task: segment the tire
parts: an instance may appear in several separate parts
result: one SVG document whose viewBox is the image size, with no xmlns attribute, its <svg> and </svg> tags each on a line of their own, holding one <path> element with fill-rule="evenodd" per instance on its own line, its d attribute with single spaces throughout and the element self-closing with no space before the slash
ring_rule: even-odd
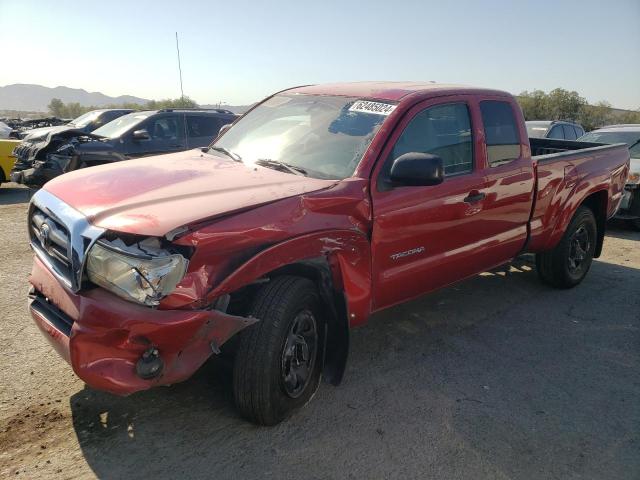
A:
<svg viewBox="0 0 640 480">
<path fill-rule="evenodd" d="M 536 254 L 536 266 L 539 277 L 543 282 L 556 288 L 570 289 L 581 283 L 588 272 L 592 263 L 597 241 L 597 225 L 594 213 L 588 208 L 581 205 L 576 212 L 560 242 L 553 250 Z"/>
<path fill-rule="evenodd" d="M 274 278 L 256 293 L 248 314 L 260 320 L 241 333 L 235 360 L 233 376 L 233 386 L 235 401 L 241 415 L 252 422 L 262 425 L 276 425 L 308 402 L 317 390 L 321 379 L 324 326 L 320 299 L 313 282 L 304 278 L 293 276 L 280 276 Z M 312 323 L 315 329 L 315 338 L 312 332 Z"/>
</svg>

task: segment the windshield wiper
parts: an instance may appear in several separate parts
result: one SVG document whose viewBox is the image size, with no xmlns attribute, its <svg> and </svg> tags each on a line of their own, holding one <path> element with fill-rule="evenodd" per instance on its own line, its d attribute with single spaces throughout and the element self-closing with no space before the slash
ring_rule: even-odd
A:
<svg viewBox="0 0 640 480">
<path fill-rule="evenodd" d="M 278 169 L 282 171 L 283 170 L 296 175 L 308 176 L 308 172 L 303 168 L 283 162 L 278 160 L 268 159 L 259 159 L 255 161 L 255 164 L 267 167 L 270 167 Z"/>
<path fill-rule="evenodd" d="M 223 147 L 216 146 L 212 146 L 208 149 L 223 153 L 224 154 L 235 161 L 240 162 L 242 162 L 242 158 L 237 154 Z"/>
</svg>

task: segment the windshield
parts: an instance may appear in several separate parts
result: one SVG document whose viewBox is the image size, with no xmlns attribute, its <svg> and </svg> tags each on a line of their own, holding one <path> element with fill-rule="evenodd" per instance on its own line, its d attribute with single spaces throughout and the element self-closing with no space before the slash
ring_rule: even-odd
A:
<svg viewBox="0 0 640 480">
<path fill-rule="evenodd" d="M 150 113 L 144 114 L 139 112 L 135 112 L 120 117 L 95 130 L 93 133 L 97 135 L 109 138 L 118 138 L 128 131 L 130 129 L 136 125 L 147 119 Z"/>
<path fill-rule="evenodd" d="M 352 175 L 362 156 L 385 119 L 396 105 L 345 97 L 282 94 L 272 97 L 244 116 L 212 146 L 214 150 L 225 150 L 245 162 L 272 166 L 278 162 L 285 163 L 312 177 L 327 179 L 343 179 Z"/>
<path fill-rule="evenodd" d="M 548 122 L 526 122 L 526 126 L 527 132 L 529 138 L 544 138 L 549 129 L 550 123 Z"/>
<path fill-rule="evenodd" d="M 101 111 L 91 111 L 80 116 L 71 121 L 70 124 L 78 128 L 83 128 L 96 119 L 100 115 Z"/>
</svg>

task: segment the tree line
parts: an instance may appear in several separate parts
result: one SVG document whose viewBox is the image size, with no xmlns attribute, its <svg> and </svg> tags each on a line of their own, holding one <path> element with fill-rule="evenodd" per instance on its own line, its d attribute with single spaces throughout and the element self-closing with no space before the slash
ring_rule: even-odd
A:
<svg viewBox="0 0 640 480">
<path fill-rule="evenodd" d="M 588 131 L 608 124 L 621 123 L 640 123 L 640 110 L 621 112 L 615 109 L 606 101 L 601 101 L 591 105 L 575 91 L 569 91 L 561 88 L 557 88 L 547 93 L 541 90 L 527 91 L 522 92 L 517 98 L 526 120 L 567 120 L 579 123 Z"/>
<path fill-rule="evenodd" d="M 640 110 L 620 112 L 613 109 L 607 101 L 601 101 L 591 105 L 575 91 L 569 91 L 561 88 L 557 88 L 547 93 L 541 90 L 525 91 L 518 95 L 517 99 L 523 111 L 526 120 L 568 120 L 580 123 L 587 131 L 612 123 L 640 123 Z M 48 106 L 51 115 L 61 118 L 74 118 L 86 112 L 100 108 L 127 108 L 135 110 L 154 110 L 166 108 L 197 108 L 198 104 L 187 96 L 176 99 L 152 100 L 144 104 L 128 103 L 98 107 L 92 106 L 83 106 L 76 102 L 66 103 L 54 97 Z"/>
<path fill-rule="evenodd" d="M 61 99 L 53 98 L 47 107 L 50 114 L 55 117 L 72 119 L 92 110 L 110 108 L 120 108 L 136 110 L 156 110 L 168 108 L 197 108 L 198 104 L 187 96 L 175 99 L 151 100 L 144 104 L 132 103 L 112 104 L 98 107 L 96 106 L 84 106 L 77 102 L 64 103 Z"/>
</svg>

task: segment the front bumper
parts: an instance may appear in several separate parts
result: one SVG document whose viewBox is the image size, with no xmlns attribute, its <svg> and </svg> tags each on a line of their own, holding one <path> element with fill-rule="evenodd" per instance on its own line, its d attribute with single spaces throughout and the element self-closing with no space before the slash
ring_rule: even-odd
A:
<svg viewBox="0 0 640 480">
<path fill-rule="evenodd" d="M 640 185 L 627 185 L 624 190 L 621 203 L 615 217 L 621 219 L 629 220 L 640 219 Z"/>
<path fill-rule="evenodd" d="M 29 301 L 30 314 L 37 325 L 59 354 L 70 363 L 75 373 L 91 387 L 120 395 L 126 395 L 160 385 L 167 385 L 186 380 L 207 360 L 211 353 L 236 333 L 257 320 L 229 315 L 217 310 L 157 310 L 127 302 L 100 288 L 96 288 L 77 294 L 72 293 L 62 286 L 39 259 L 35 258 L 29 281 L 33 287 Z M 158 350 L 164 364 L 162 372 L 155 378 L 146 380 L 136 375 L 136 364 L 144 353 L 152 347 Z"/>
<path fill-rule="evenodd" d="M 41 187 L 50 180 L 62 174 L 64 172 L 56 167 L 45 166 L 44 162 L 36 162 L 32 168 L 25 168 L 21 170 L 14 168 L 10 175 L 11 181 L 33 187 Z"/>
</svg>

